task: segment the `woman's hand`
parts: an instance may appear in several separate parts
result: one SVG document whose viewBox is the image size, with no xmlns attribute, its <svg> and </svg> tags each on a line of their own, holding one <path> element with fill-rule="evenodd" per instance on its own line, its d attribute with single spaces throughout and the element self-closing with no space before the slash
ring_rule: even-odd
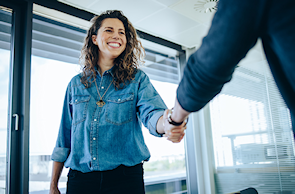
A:
<svg viewBox="0 0 295 194">
<path fill-rule="evenodd" d="M 50 190 L 49 194 L 59 194 L 61 193 L 58 188 L 58 181 L 61 175 L 64 164 L 65 163 L 54 161 L 53 162 L 52 175 L 50 185 Z"/>
<path fill-rule="evenodd" d="M 49 194 L 61 194 L 61 193 L 58 188 L 57 186 L 52 186 L 51 185 Z"/>
<path fill-rule="evenodd" d="M 179 143 L 183 138 L 185 134 L 186 126 L 186 122 L 183 122 L 180 126 L 176 126 L 172 125 L 168 122 L 168 110 L 165 110 L 163 117 L 164 123 L 163 122 L 164 126 L 165 135 L 163 136 L 168 137 L 166 138 L 174 143 Z"/>
</svg>

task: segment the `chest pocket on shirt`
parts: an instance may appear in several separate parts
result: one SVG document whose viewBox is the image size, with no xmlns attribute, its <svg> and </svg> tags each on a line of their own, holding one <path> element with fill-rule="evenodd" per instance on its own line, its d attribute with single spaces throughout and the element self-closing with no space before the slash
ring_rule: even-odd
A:
<svg viewBox="0 0 295 194">
<path fill-rule="evenodd" d="M 72 118 L 73 116 L 73 124 L 76 125 L 81 122 L 85 121 L 86 117 L 88 104 L 91 97 L 90 95 L 75 95 L 74 97 L 73 95 L 72 101 L 69 103 L 72 105 L 73 109 Z"/>
<path fill-rule="evenodd" d="M 132 121 L 132 115 L 133 109 L 132 111 L 133 104 L 134 94 L 130 93 L 126 94 L 118 95 L 116 96 L 112 96 L 107 99 L 106 108 L 106 121 L 113 124 L 118 125 L 119 125 Z"/>
</svg>

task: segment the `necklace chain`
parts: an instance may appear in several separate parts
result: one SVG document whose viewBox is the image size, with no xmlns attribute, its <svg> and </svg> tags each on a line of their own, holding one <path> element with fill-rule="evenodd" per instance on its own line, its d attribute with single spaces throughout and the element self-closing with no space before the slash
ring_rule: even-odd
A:
<svg viewBox="0 0 295 194">
<path fill-rule="evenodd" d="M 100 107 L 103 107 L 105 105 L 105 101 L 104 103 L 103 98 L 110 87 L 113 82 L 113 79 L 106 90 L 102 96 L 100 95 L 96 81 L 96 78 L 94 82 L 95 82 L 96 89 L 98 94 L 100 98 L 100 100 L 95 103 Z"/>
</svg>

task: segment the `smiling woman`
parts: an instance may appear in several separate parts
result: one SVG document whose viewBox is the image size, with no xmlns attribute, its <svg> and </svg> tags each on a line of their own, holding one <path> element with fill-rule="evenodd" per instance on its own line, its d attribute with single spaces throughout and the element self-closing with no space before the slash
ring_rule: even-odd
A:
<svg viewBox="0 0 295 194">
<path fill-rule="evenodd" d="M 70 168 L 67 183 L 67 193 L 71 194 L 82 193 L 121 193 L 138 194 L 145 193 L 143 177 L 143 162 L 149 160 L 150 154 L 143 137 L 141 122 L 153 136 L 162 137 L 167 131 L 164 124 L 168 112 L 164 102 L 151 83 L 148 77 L 138 66 L 143 62 L 144 50 L 137 36 L 135 29 L 125 16 L 119 11 L 107 11 L 92 19 L 93 24 L 88 31 L 83 46 L 80 59 L 83 72 L 73 77 L 67 87 L 63 108 L 60 128 L 55 147 L 52 154 L 53 168 L 50 193 L 59 193 L 57 185 L 63 166 Z M 167 140 L 178 143 L 183 138 L 185 126 L 181 125 L 174 128 Z"/>
</svg>

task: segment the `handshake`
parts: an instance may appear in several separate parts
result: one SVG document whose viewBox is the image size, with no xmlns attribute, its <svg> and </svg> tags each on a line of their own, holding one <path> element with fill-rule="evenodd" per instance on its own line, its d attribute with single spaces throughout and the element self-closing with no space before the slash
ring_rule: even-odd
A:
<svg viewBox="0 0 295 194">
<path fill-rule="evenodd" d="M 173 110 L 174 109 L 166 109 L 163 115 L 163 122 L 164 132 L 164 136 L 167 137 L 167 140 L 171 141 L 174 143 L 179 143 L 183 138 L 185 134 L 186 127 L 188 120 L 188 114 L 186 117 L 182 122 L 177 122 L 173 121 L 171 117 Z"/>
</svg>

